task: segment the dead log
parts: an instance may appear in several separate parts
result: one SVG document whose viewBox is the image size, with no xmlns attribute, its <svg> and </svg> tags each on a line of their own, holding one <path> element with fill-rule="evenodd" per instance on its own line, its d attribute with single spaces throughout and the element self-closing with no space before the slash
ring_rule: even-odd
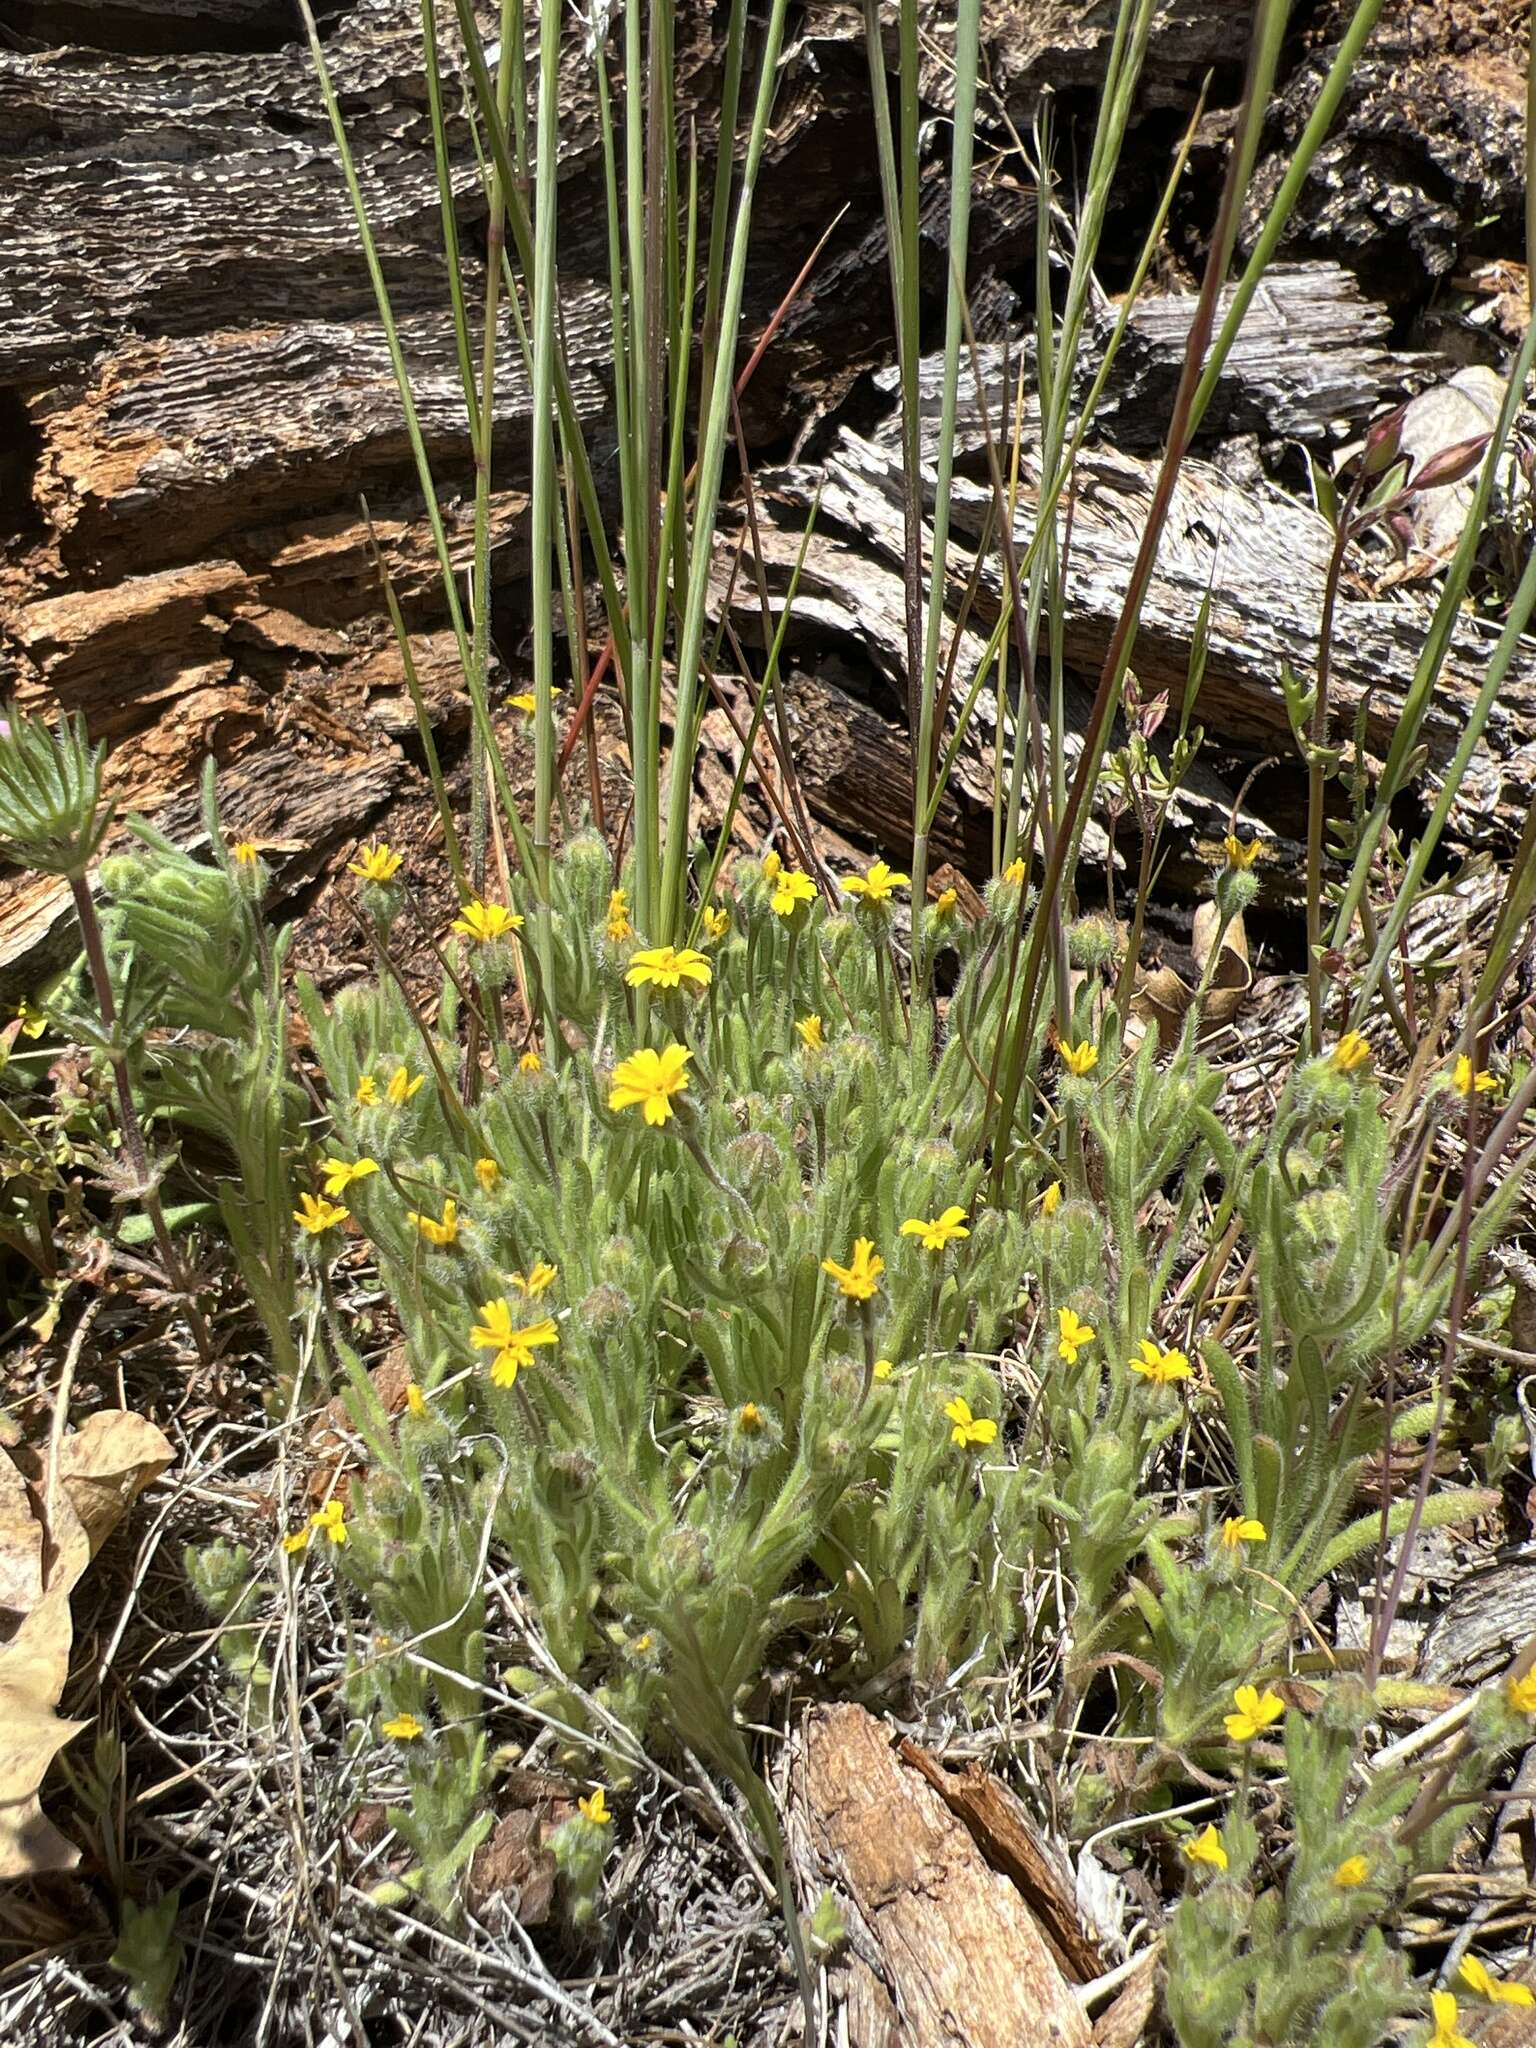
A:
<svg viewBox="0 0 1536 2048">
<path fill-rule="evenodd" d="M 1232 483 L 1207 461 L 1190 460 L 1178 484 L 1136 645 L 1135 667 L 1144 691 L 1182 699 L 1206 594 L 1211 593 L 1207 659 L 1197 716 L 1234 763 L 1295 758 L 1280 680 L 1285 663 L 1303 680 L 1316 672 L 1321 595 L 1332 536 L 1318 515 L 1268 482 Z M 908 772 L 901 735 L 905 638 L 901 596 L 902 524 L 899 464 L 888 447 L 843 429 L 823 471 L 790 468 L 761 478 L 774 532 L 769 563 L 782 593 L 809 507 L 819 492 L 821 512 L 788 645 L 800 668 L 815 676 L 828 635 L 860 654 L 885 685 L 883 729 L 859 719 L 867 748 L 862 787 L 894 791 Z M 1063 625 L 1067 663 L 1084 690 L 1095 684 L 1120 610 L 1156 481 L 1154 464 L 1095 446 L 1080 459 Z M 1425 636 L 1432 597 L 1410 585 L 1378 595 L 1358 562 L 1334 624 L 1332 691 L 1338 735 L 1347 740 L 1362 713 L 1367 749 L 1377 756 L 1389 745 Z M 1465 848 L 1510 846 L 1524 824 L 1536 751 L 1536 656 L 1516 660 L 1452 812 L 1455 838 Z M 1468 618 L 1458 622 L 1424 731 L 1430 788 L 1459 740 L 1496 636 L 1492 628 Z M 1263 828 L 1277 869 L 1293 865 L 1300 825 L 1297 776 L 1282 769 L 1259 777 L 1243 820 Z M 983 690 L 975 726 L 956 763 L 955 798 L 979 811 L 990 799 L 996 703 Z M 953 486 L 952 603 L 966 585 L 991 502 L 989 490 L 960 476 Z M 956 700 L 964 697 L 1001 598 L 1002 572 L 994 549 L 979 567 L 980 598 L 956 660 Z M 808 793 L 842 830 L 881 825 L 897 805 L 876 800 L 873 816 L 851 807 L 845 787 L 821 768 L 817 735 L 808 735 Z M 1186 792 L 1184 818 L 1220 840 L 1228 786 L 1196 776 Z M 1027 453 L 1016 539 L 1027 546 L 1040 479 Z M 738 631 L 757 634 L 756 605 L 737 585 Z M 943 849 L 963 861 L 975 817 Z"/>
<path fill-rule="evenodd" d="M 1524 248 L 1526 9 L 1507 0 L 1405 0 L 1386 10 L 1347 89 L 1341 115 L 1306 184 L 1282 247 L 1292 256 L 1323 255 L 1351 266 L 1370 294 L 1394 308 L 1419 306 L 1433 283 L 1447 281 L 1470 256 Z M 1272 120 L 1274 146 L 1258 168 L 1244 226 L 1250 239 L 1274 195 L 1352 10 L 1345 0 L 1328 0 L 1313 26 L 1302 59 L 1284 82 Z M 1229 119 L 1219 114 L 1208 119 L 1209 140 L 1219 152 L 1226 147 Z"/>
<path fill-rule="evenodd" d="M 923 1774 L 901 1763 L 882 1724 L 857 1705 L 813 1711 L 801 1731 L 791 1821 L 802 1877 L 815 1869 L 840 1899 L 850 1938 L 849 2040 L 859 2048 L 900 2041 L 904 2048 L 1018 2048 L 1018 2044 L 1089 2044 L 1092 2030 L 1022 1895 L 1010 1880 L 988 1866 L 970 1833 Z"/>
<path fill-rule="evenodd" d="M 1246 313 L 1201 428 L 1202 442 L 1249 434 L 1265 443 L 1337 441 L 1402 394 L 1445 370 L 1440 358 L 1387 348 L 1392 319 L 1384 307 L 1365 298 L 1352 274 L 1331 262 L 1274 265 Z M 1141 451 L 1159 447 L 1180 375 L 1195 299 L 1191 293 L 1176 292 L 1137 299 L 1096 412 L 1097 431 L 1124 448 Z M 984 460 L 987 428 L 999 446 L 1014 412 L 1021 361 L 1025 367 L 1024 431 L 1033 439 L 1040 433 L 1032 335 L 1016 333 L 978 350 L 982 398 L 968 362 L 961 384 L 956 423 L 956 455 L 964 461 Z M 935 460 L 942 401 L 942 357 L 925 357 L 919 365 L 919 432 L 925 461 Z M 1119 316 L 1119 307 L 1100 297 L 1078 371 L 1078 396 L 1085 400 Z M 899 420 L 893 409 L 871 437 L 892 451 L 899 446 Z M 874 380 L 894 408 L 899 389 L 895 370 L 884 370 Z M 1222 293 L 1218 316 L 1223 318 L 1233 296 L 1231 288 Z"/>
</svg>

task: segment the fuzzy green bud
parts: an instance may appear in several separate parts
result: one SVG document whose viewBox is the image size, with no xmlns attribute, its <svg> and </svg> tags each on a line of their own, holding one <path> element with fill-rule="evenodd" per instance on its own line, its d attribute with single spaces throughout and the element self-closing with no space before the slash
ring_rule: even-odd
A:
<svg viewBox="0 0 1536 2048">
<path fill-rule="evenodd" d="M 783 1152 L 774 1140 L 764 1132 L 750 1131 L 727 1144 L 722 1159 L 722 1174 L 727 1183 L 741 1193 L 750 1201 L 781 1178 L 785 1164 Z"/>
<path fill-rule="evenodd" d="M 732 1462 L 744 1470 L 774 1458 L 782 1448 L 783 1432 L 779 1418 L 773 1410 L 757 1402 L 748 1401 L 730 1413 L 727 1420 L 725 1443 Z"/>
<path fill-rule="evenodd" d="M 600 1345 L 622 1334 L 634 1319 L 634 1303 L 623 1289 L 610 1283 L 602 1283 L 586 1295 L 576 1311 L 577 1319 L 590 1337 Z"/>
<path fill-rule="evenodd" d="M 726 1243 L 720 1261 L 722 1274 L 728 1278 L 749 1280 L 759 1277 L 769 1268 L 771 1254 L 765 1245 L 736 1232 Z"/>
<path fill-rule="evenodd" d="M 89 744 L 83 718 L 62 717 L 52 728 L 11 708 L 0 719 L 0 853 L 20 864 L 47 873 L 83 877 L 108 830 L 113 806 L 102 803 L 101 785 L 105 748 Z"/>
<path fill-rule="evenodd" d="M 1120 943 L 1113 925 L 1107 917 L 1100 915 L 1089 915 L 1076 920 L 1068 932 L 1069 959 L 1073 966 L 1088 972 L 1103 971 L 1116 963 L 1120 953 Z"/>
</svg>

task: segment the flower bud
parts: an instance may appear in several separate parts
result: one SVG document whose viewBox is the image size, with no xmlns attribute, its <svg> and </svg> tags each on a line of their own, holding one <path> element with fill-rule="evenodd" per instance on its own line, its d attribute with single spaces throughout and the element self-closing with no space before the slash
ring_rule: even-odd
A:
<svg viewBox="0 0 1536 2048">
<path fill-rule="evenodd" d="M 591 1290 L 577 1308 L 577 1317 L 586 1332 L 599 1344 L 620 1335 L 634 1319 L 634 1303 L 619 1286 L 603 1283 Z"/>
<path fill-rule="evenodd" d="M 752 1201 L 761 1191 L 779 1181 L 784 1169 L 784 1155 L 772 1138 L 763 1132 L 749 1131 L 731 1142 L 725 1149 L 722 1160 L 722 1172 L 727 1183 Z"/>
<path fill-rule="evenodd" d="M 1088 915 L 1077 920 L 1070 928 L 1068 935 L 1069 957 L 1074 967 L 1090 972 L 1106 969 L 1118 961 L 1120 950 L 1119 940 L 1111 920 L 1102 915 Z"/>
</svg>

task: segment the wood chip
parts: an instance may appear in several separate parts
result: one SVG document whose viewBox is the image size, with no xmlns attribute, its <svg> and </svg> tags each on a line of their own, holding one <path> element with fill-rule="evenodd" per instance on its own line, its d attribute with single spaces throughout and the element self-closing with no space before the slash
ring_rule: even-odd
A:
<svg viewBox="0 0 1536 2048">
<path fill-rule="evenodd" d="M 903 2048 L 1015 2048 L 1091 2042 L 1091 2029 L 1030 1908 L 1013 1881 L 989 1867 L 976 1842 L 923 1772 L 900 1761 L 884 1725 L 856 1705 L 816 1710 L 804 1724 L 799 1757 L 797 1799 L 817 1864 L 848 1904 L 849 1927 L 857 1929 L 855 1952 L 884 1982 L 900 2028 L 865 2038 L 901 2042 Z M 866 2015 L 880 2007 L 866 1996 L 860 2003 Z"/>
</svg>

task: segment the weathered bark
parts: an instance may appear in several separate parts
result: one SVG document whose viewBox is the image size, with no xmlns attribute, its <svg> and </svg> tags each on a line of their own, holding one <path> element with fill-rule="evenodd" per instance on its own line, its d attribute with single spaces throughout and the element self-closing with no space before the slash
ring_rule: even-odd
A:
<svg viewBox="0 0 1536 2048">
<path fill-rule="evenodd" d="M 0 580 L 2 687 L 31 707 L 78 706 L 114 745 L 113 781 L 123 801 L 156 811 L 184 786 L 208 749 L 228 772 L 306 730 L 363 809 L 324 817 L 331 852 L 371 821 L 376 789 L 418 793 L 401 678 L 357 504 L 366 492 L 449 749 L 465 718 L 438 574 L 365 268 L 298 16 L 286 0 L 24 0 L 19 47 L 0 52 L 0 223 L 9 255 L 0 284 L 0 526 L 11 538 Z M 869 377 L 891 360 L 889 292 L 859 0 L 807 0 L 794 16 L 760 193 L 743 333 L 759 333 L 822 232 L 847 208 L 744 399 L 746 433 L 764 457 L 834 448 L 788 689 L 813 803 L 824 821 L 855 838 L 898 844 L 907 831 L 909 767 L 898 711 L 904 648 L 895 506 L 881 441 L 834 437 L 839 408 L 869 426 Z M 1223 759 L 1197 768 L 1175 811 L 1174 886 L 1198 879 L 1200 843 L 1221 836 L 1233 791 L 1222 769 L 1288 746 L 1274 678 L 1280 652 L 1310 660 L 1318 537 L 1263 486 L 1225 485 L 1194 471 L 1138 656 L 1148 686 L 1181 685 L 1195 602 L 1220 532 L 1220 642 L 1201 709 Z M 472 468 L 448 317 L 416 0 L 355 0 L 317 10 L 401 325 L 457 569 L 467 566 Z M 1025 133 L 1048 92 L 1063 124 L 1092 114 L 1115 14 L 1096 0 L 989 0 L 970 295 L 983 339 L 1018 333 L 1033 247 L 1033 185 L 1001 122 Z M 1383 350 L 1383 315 L 1339 271 L 1280 272 L 1255 307 L 1208 426 L 1218 437 L 1329 439 L 1429 367 Z M 604 490 L 612 484 L 601 192 L 591 67 L 572 34 L 562 77 L 562 310 L 579 410 Z M 1165 174 L 1168 113 L 1183 114 L 1213 67 L 1217 107 L 1237 89 L 1248 3 L 1168 0 L 1157 9 L 1139 113 L 1120 188 L 1133 217 Z M 1068 623 L 1070 723 L 1081 718 L 1145 493 L 1145 469 L 1100 451 L 1085 467 Z M 1428 181 L 1456 175 L 1435 219 L 1436 247 L 1468 248 L 1477 212 L 1508 207 L 1501 149 L 1476 162 L 1480 95 L 1500 101 L 1519 35 L 1492 42 L 1495 76 L 1455 49 L 1457 104 L 1420 110 Z M 527 383 L 512 347 L 496 392 L 492 564 L 497 638 L 515 659 L 526 548 Z M 1117 444 L 1146 447 L 1159 434 L 1188 310 L 1175 298 L 1138 309 L 1102 419 Z M 1423 622 L 1411 596 L 1374 608 L 1353 598 L 1340 705 L 1376 679 L 1372 732 L 1379 741 Z M 939 850 L 975 874 L 987 868 L 992 705 L 983 694 L 978 748 L 963 752 L 938 827 Z M 1459 817 L 1464 837 L 1530 773 L 1529 679 L 1519 674 Z M 484 202 L 464 120 L 451 9 L 440 8 L 456 197 L 468 297 L 479 302 Z M 688 11 L 676 71 L 708 177 L 718 67 L 709 8 Z M 930 308 L 948 287 L 943 118 L 931 124 L 922 208 L 922 281 Z M 953 9 L 931 0 L 924 17 L 924 113 L 944 114 Z M 41 925 L 32 891 L 0 888 L 0 975 L 26 958 Z M 775 477 L 766 536 L 778 564 L 816 477 L 809 462 Z M 1296 820 L 1268 777 L 1245 809 L 1289 867 Z M 1385 89 L 1366 78 L 1333 179 L 1368 156 Z M 1430 744 L 1441 759 L 1472 673 L 1460 654 Z M 1416 64 L 1436 49 L 1424 8 L 1406 8 Z M 980 502 L 973 482 L 958 493 L 957 564 Z M 1274 550 L 1296 546 L 1300 594 L 1281 589 Z M 975 622 L 986 629 L 999 592 L 989 568 Z M 1189 181 L 1194 227 L 1212 188 L 1209 174 Z M 1285 121 L 1316 66 L 1305 49 Z M 980 475 L 974 420 L 963 427 L 971 475 Z"/>
<path fill-rule="evenodd" d="M 801 1732 L 792 1821 L 803 1873 L 816 1868 L 837 1893 L 849 1931 L 854 1995 L 849 2001 L 850 2039 L 862 2048 L 901 2042 L 904 2048 L 1031 2048 L 1090 2043 L 1092 2031 L 1026 1901 L 1009 1877 L 990 1868 L 973 1838 L 923 1773 L 899 1761 L 886 1728 L 860 1707 L 848 1706 L 813 1711 Z"/>
<path fill-rule="evenodd" d="M 909 802 L 910 763 L 901 709 L 906 649 L 901 577 L 902 523 L 899 465 L 887 432 L 868 439 L 842 430 L 824 467 L 787 469 L 762 476 L 764 538 L 778 613 L 812 500 L 821 502 L 787 642 L 803 707 L 801 772 L 811 802 L 840 829 L 898 847 Z M 1320 613 L 1332 533 L 1318 515 L 1263 480 L 1234 484 L 1207 460 L 1189 459 L 1178 484 L 1136 642 L 1134 666 L 1144 692 L 1182 701 L 1208 596 L 1206 662 L 1196 717 L 1212 737 L 1208 749 L 1240 767 L 1267 757 L 1295 761 L 1280 676 L 1286 663 L 1304 681 L 1316 674 Z M 1082 705 L 1102 666 L 1151 502 L 1156 465 L 1098 445 L 1080 458 L 1062 632 L 1075 687 L 1068 697 L 1067 755 L 1075 759 Z M 1362 709 L 1367 749 L 1380 754 L 1390 742 L 1426 633 L 1432 598 L 1411 585 L 1378 595 L 1357 560 L 1334 623 L 1331 695 L 1338 734 L 1347 740 Z M 1510 846 L 1524 823 L 1536 760 L 1536 655 L 1522 654 L 1509 674 L 1452 814 L 1454 833 L 1464 847 Z M 936 837 L 945 855 L 962 862 L 974 856 L 990 799 L 997 706 L 990 685 L 980 693 Z M 1430 788 L 1460 739 L 1496 635 L 1470 618 L 1458 623 L 1424 729 Z M 1300 826 L 1296 774 L 1261 774 L 1244 801 L 1239 825 L 1261 834 L 1280 890 L 1294 888 Z M 1176 798 L 1170 823 L 1192 836 L 1174 854 L 1217 854 L 1234 798 L 1231 785 L 1199 762 Z M 958 477 L 952 494 L 952 604 L 955 608 L 976 564 L 971 553 L 991 505 L 990 488 Z M 995 549 L 980 565 L 978 598 L 956 660 L 955 701 L 966 697 L 1003 592 Z M 1016 537 L 1021 549 L 1031 539 L 1039 475 L 1028 451 Z M 732 599 L 738 633 L 761 636 L 757 599 L 738 579 Z M 849 656 L 863 669 L 865 702 L 849 703 Z M 862 768 L 856 789 L 840 768 L 856 751 Z"/>
<path fill-rule="evenodd" d="M 1526 9 L 1521 0 L 1398 0 L 1388 7 L 1349 86 L 1339 121 L 1321 152 L 1287 232 L 1285 250 L 1292 255 L 1323 254 L 1356 270 L 1370 294 L 1395 307 L 1417 307 L 1471 255 L 1524 249 Z M 1274 119 L 1275 146 L 1259 167 L 1247 220 L 1250 235 L 1275 194 L 1336 45 L 1354 10 L 1347 0 L 1328 0 L 1311 32 L 1311 47 L 1284 84 Z M 1211 122 L 1212 140 L 1226 137 L 1219 117 Z"/>
</svg>

